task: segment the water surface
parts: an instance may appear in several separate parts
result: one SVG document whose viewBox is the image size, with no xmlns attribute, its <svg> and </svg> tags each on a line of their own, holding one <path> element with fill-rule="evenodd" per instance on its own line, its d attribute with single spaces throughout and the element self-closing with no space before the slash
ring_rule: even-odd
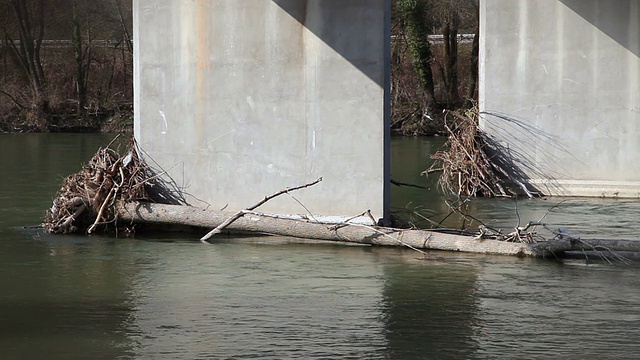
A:
<svg viewBox="0 0 640 360">
<path fill-rule="evenodd" d="M 3 359 L 358 359 L 406 359 L 585 358 L 635 358 L 640 350 L 640 290 L 639 265 L 623 266 L 577 260 L 562 262 L 544 260 L 434 252 L 425 258 L 409 250 L 332 245 L 236 243 L 230 239 L 208 246 L 195 241 L 195 234 L 161 234 L 131 238 L 52 236 L 22 226 L 38 223 L 64 176 L 78 169 L 100 146 L 110 142 L 110 135 L 47 134 L 43 135 L 0 135 L 0 347 Z M 639 206 L 631 200 L 580 199 L 550 212 L 546 219 L 579 233 L 634 237 Z M 394 139 L 394 176 L 403 181 L 428 183 L 418 174 L 438 141 L 419 139 Z M 419 207 L 439 218 L 449 211 L 437 203 L 442 197 L 416 189 L 396 189 L 393 194 L 395 208 Z M 514 202 L 498 200 L 476 200 L 468 208 L 478 217 L 512 226 Z M 541 217 L 556 200 L 519 202 L 519 215 L 524 219 Z"/>
</svg>

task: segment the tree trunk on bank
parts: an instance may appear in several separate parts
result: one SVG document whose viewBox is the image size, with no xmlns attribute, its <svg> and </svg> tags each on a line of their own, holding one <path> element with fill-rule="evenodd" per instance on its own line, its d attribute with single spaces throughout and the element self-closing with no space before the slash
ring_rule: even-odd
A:
<svg viewBox="0 0 640 360">
<path fill-rule="evenodd" d="M 85 113 L 85 108 L 87 96 L 87 77 L 85 71 L 88 70 L 85 66 L 85 53 L 83 43 L 82 30 L 80 24 L 80 14 L 78 2 L 79 1 L 75 0 L 72 3 L 72 17 L 71 21 L 72 29 L 72 43 L 75 57 L 76 77 L 76 92 L 77 108 L 76 110 L 78 119 L 84 119 Z"/>
<path fill-rule="evenodd" d="M 445 24 L 442 30 L 444 43 L 445 59 L 445 82 L 447 90 L 448 102 L 449 107 L 456 106 L 459 98 L 458 89 L 458 68 L 457 64 L 458 56 L 458 32 L 460 21 L 459 15 L 455 12 L 450 20 Z"/>
<path fill-rule="evenodd" d="M 473 108 L 473 103 L 472 99 L 477 99 L 476 92 L 478 84 L 479 68 L 479 26 L 475 29 L 474 36 L 470 63 L 471 77 L 470 82 L 467 94 L 467 108 Z"/>
<path fill-rule="evenodd" d="M 46 80 L 43 67 L 41 53 L 41 49 L 45 34 L 44 11 L 44 0 L 39 0 L 33 4 L 33 7 L 28 6 L 28 2 L 17 0 L 10 0 L 10 4 L 12 8 L 18 30 L 19 45 L 11 38 L 5 27 L 5 40 L 10 46 L 14 59 L 20 64 L 20 68 L 24 76 L 29 82 L 33 95 L 33 106 L 38 116 L 48 108 L 48 101 L 45 93 L 46 85 Z"/>
<path fill-rule="evenodd" d="M 435 96 L 435 92 L 433 76 L 431 65 L 433 58 L 428 40 L 429 30 L 429 25 L 426 20 L 426 8 L 424 2 L 420 0 L 402 0 L 397 3 L 400 13 L 404 18 L 407 30 L 407 39 L 409 47 L 413 60 L 413 64 L 422 88 L 426 94 L 430 103 L 437 104 Z"/>
</svg>

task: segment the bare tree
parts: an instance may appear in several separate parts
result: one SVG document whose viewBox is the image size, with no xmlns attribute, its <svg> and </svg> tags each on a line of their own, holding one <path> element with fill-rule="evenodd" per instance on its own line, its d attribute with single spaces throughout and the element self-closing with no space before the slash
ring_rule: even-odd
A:
<svg viewBox="0 0 640 360">
<path fill-rule="evenodd" d="M 444 45 L 443 64 L 439 64 L 446 93 L 446 102 L 449 108 L 454 108 L 460 105 L 459 85 L 459 66 L 458 62 L 459 54 L 459 36 L 460 30 L 471 31 L 477 34 L 478 24 L 478 0 L 428 0 L 427 6 L 429 14 L 432 18 L 433 25 L 441 29 Z M 472 60 L 470 77 L 477 77 L 477 69 L 473 70 L 477 65 L 477 61 Z M 475 89 L 477 80 L 471 79 L 473 88 Z M 473 41 L 477 41 L 477 35 Z"/>
<path fill-rule="evenodd" d="M 44 0 L 36 0 L 32 1 L 20 0 L 9 0 L 8 4 L 13 14 L 15 28 L 11 29 L 5 24 L 4 29 L 5 40 L 11 50 L 11 54 L 18 64 L 21 71 L 24 76 L 28 81 L 34 98 L 34 105 L 41 109 L 47 108 L 47 103 L 45 94 L 46 88 L 46 79 L 43 67 L 41 54 L 42 44 L 45 34 L 44 7 Z M 16 35 L 12 37 L 12 33 Z"/>
<path fill-rule="evenodd" d="M 467 94 L 467 107 L 469 108 L 473 105 L 471 100 L 476 98 L 476 94 L 478 81 L 479 71 L 479 41 L 480 37 L 479 30 L 479 5 L 477 0 L 474 0 L 473 3 L 474 10 L 476 19 L 475 23 L 474 36 L 471 55 L 470 62 L 470 68 L 471 72 L 470 77 L 470 81 Z"/>
<path fill-rule="evenodd" d="M 428 39 L 430 23 L 427 13 L 426 1 L 422 0 L 397 0 L 398 14 L 401 18 L 407 33 L 407 40 L 410 52 L 413 58 L 414 67 L 419 79 L 424 92 L 428 95 L 430 103 L 436 103 L 432 69 L 431 66 L 433 59 L 430 46 Z"/>
<path fill-rule="evenodd" d="M 122 33 L 123 39 L 126 45 L 126 49 L 131 53 L 133 53 L 133 42 L 130 33 L 130 28 L 129 21 L 126 20 L 123 11 L 123 5 L 121 4 L 121 0 L 113 0 L 113 1 L 118 18 L 118 21 L 122 29 Z M 132 9 L 128 8 L 128 12 L 131 13 Z"/>
<path fill-rule="evenodd" d="M 80 13 L 78 0 L 72 0 L 72 7 L 71 23 L 72 33 L 72 45 L 74 50 L 76 75 L 76 95 L 77 105 L 76 116 L 79 118 L 83 118 L 85 114 L 85 108 L 87 97 L 88 68 L 91 57 L 91 46 L 90 42 L 85 45 L 83 41 L 82 31 L 80 23 Z M 88 25 L 86 31 L 90 34 L 90 28 Z M 90 41 L 90 36 L 88 36 L 88 40 Z"/>
<path fill-rule="evenodd" d="M 444 79 L 448 97 L 448 102 L 453 104 L 457 103 L 459 99 L 458 88 L 458 69 L 457 65 L 458 57 L 458 36 L 460 24 L 460 15 L 456 12 L 452 12 L 451 16 L 447 19 L 442 28 L 442 32 L 444 44 L 445 75 Z"/>
</svg>

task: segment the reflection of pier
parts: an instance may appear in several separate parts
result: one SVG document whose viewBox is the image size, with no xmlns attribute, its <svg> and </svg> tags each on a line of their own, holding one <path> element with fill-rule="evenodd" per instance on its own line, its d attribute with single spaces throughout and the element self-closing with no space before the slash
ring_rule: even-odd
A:
<svg viewBox="0 0 640 360">
<path fill-rule="evenodd" d="M 282 245 L 219 244 L 194 252 L 192 246 L 145 246 L 154 249 L 154 259 L 140 268 L 132 284 L 131 292 L 136 295 L 129 323 L 130 338 L 138 345 L 136 356 L 144 358 L 154 358 L 162 354 L 180 353 L 183 357 L 237 358 L 327 358 L 334 359 L 349 358 L 378 359 L 471 358 L 477 349 L 474 331 L 478 299 L 475 293 L 478 276 L 478 268 L 455 263 L 456 255 L 445 254 L 453 262 L 445 264 L 417 258 L 415 253 L 378 248 Z M 192 272 L 199 264 L 205 264 L 208 270 Z"/>
</svg>

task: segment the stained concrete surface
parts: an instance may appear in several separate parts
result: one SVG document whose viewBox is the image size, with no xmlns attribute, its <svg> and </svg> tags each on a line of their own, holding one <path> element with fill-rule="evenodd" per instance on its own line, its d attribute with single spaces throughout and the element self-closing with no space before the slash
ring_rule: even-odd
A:
<svg viewBox="0 0 640 360">
<path fill-rule="evenodd" d="M 599 0 L 481 0 L 480 108 L 484 112 L 482 124 L 487 132 L 510 147 L 514 154 L 521 154 L 530 168 L 526 169 L 527 179 L 546 192 L 558 195 L 640 197 L 640 123 L 640 0 L 605 1 Z"/>
<path fill-rule="evenodd" d="M 388 217 L 389 129 L 389 0 L 351 0 L 347 2 L 331 0 L 288 1 L 284 0 L 208 0 L 186 1 L 160 0 L 134 0 L 135 76 L 135 136 L 141 146 L 191 197 L 191 203 L 230 210 L 242 209 L 279 190 L 324 178 L 319 185 L 293 193 L 296 199 L 285 195 L 268 202 L 260 210 L 281 213 L 307 213 L 350 216 L 370 209 L 377 218 Z"/>
</svg>

